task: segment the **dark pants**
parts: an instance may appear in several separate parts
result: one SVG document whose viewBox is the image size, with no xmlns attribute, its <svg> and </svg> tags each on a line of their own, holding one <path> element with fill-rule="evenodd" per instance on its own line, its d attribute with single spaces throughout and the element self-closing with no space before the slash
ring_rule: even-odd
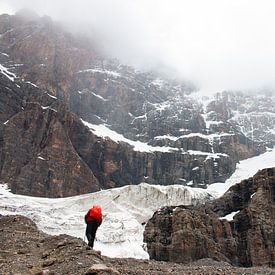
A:
<svg viewBox="0 0 275 275">
<path fill-rule="evenodd" d="M 93 247 L 94 243 L 94 239 L 95 239 L 96 232 L 100 224 L 100 222 L 96 220 L 92 220 L 87 223 L 86 232 L 86 236 L 88 240 L 88 245 L 91 247 Z"/>
</svg>

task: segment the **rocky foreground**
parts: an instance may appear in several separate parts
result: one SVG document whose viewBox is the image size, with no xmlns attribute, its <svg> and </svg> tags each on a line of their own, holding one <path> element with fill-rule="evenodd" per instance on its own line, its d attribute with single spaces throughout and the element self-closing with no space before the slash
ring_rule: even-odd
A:
<svg viewBox="0 0 275 275">
<path fill-rule="evenodd" d="M 275 274 L 274 269 L 260 267 L 248 268 L 242 268 L 234 267 L 224 262 L 217 262 L 210 259 L 203 259 L 188 265 L 148 260 L 110 258 L 103 256 L 98 252 L 90 249 L 85 242 L 80 239 L 66 235 L 51 236 L 44 233 L 37 228 L 34 222 L 27 218 L 22 216 L 0 216 L 0 274 L 102 274 Z"/>
</svg>

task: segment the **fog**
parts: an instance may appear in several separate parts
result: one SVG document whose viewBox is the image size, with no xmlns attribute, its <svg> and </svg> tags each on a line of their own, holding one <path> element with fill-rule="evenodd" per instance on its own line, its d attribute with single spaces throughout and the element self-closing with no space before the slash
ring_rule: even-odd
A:
<svg viewBox="0 0 275 275">
<path fill-rule="evenodd" d="M 85 32 L 95 39 L 104 51 L 126 63 L 145 69 L 160 69 L 167 72 L 173 77 L 192 80 L 203 90 L 212 92 L 224 89 L 249 89 L 275 86 L 275 4 L 274 0 L 141 0 L 0 0 L 0 11 L 14 12 L 22 8 L 30 8 L 42 15 L 49 15 L 55 20 L 64 22 L 71 30 Z"/>
</svg>

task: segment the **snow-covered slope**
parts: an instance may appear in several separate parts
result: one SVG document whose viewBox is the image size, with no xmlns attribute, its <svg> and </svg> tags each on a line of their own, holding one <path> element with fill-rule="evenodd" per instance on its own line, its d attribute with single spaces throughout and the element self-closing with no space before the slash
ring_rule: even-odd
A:
<svg viewBox="0 0 275 275">
<path fill-rule="evenodd" d="M 275 148 L 272 149 L 274 150 L 269 150 L 265 153 L 256 157 L 251 158 L 241 161 L 237 165 L 236 170 L 228 180 L 227 179 L 225 183 L 215 183 L 208 186 L 207 190 L 208 190 L 219 196 L 223 195 L 230 187 L 236 183 L 253 176 L 254 175 L 260 170 L 266 168 L 275 167 Z"/>
</svg>

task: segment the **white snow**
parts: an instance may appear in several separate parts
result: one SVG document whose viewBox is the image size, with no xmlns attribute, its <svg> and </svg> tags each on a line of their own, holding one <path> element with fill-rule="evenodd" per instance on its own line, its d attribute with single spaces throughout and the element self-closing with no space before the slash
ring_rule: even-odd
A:
<svg viewBox="0 0 275 275">
<path fill-rule="evenodd" d="M 211 125 L 218 125 L 224 123 L 223 121 L 208 120 L 207 118 L 209 113 L 207 113 L 207 107 L 214 99 L 215 101 L 215 95 L 217 92 L 218 91 L 208 90 L 199 90 L 199 91 L 191 93 L 189 96 L 189 97 L 194 99 L 194 100 L 202 105 L 204 114 L 201 114 L 205 122 L 207 130 L 208 129 L 209 129 Z"/>
<path fill-rule="evenodd" d="M 274 134 L 274 130 L 275 113 L 266 111 L 258 112 L 254 112 L 240 113 L 239 111 L 235 111 L 234 113 L 234 117 L 233 117 L 228 121 L 234 121 L 240 125 L 240 128 L 242 132 L 253 140 L 254 136 L 254 131 L 261 131 L 262 124 L 266 125 L 264 131 L 264 132 L 272 134 Z M 266 123 L 263 122 L 266 121 Z"/>
<path fill-rule="evenodd" d="M 171 103 L 168 101 L 164 101 L 164 102 L 151 104 L 155 107 L 156 110 L 161 112 L 162 111 L 169 108 L 170 106 L 171 108 Z"/>
<path fill-rule="evenodd" d="M 88 92 L 94 96 L 100 99 L 100 100 L 107 101 L 109 100 L 107 99 L 106 99 L 103 97 L 97 94 L 86 89 L 86 90 L 79 91 L 77 92 L 81 95 L 84 94 Z"/>
<path fill-rule="evenodd" d="M 38 156 L 38 159 L 43 160 L 44 160 L 46 159 L 40 156 Z"/>
<path fill-rule="evenodd" d="M 207 160 L 209 158 L 218 158 L 222 156 L 225 157 L 230 157 L 226 154 L 222 153 L 212 153 L 200 151 L 190 150 L 188 150 L 188 153 L 191 155 L 202 155 L 207 156 Z"/>
<path fill-rule="evenodd" d="M 189 133 L 191 134 L 183 135 L 182 135 L 178 137 L 173 136 L 169 135 L 157 136 L 153 139 L 161 140 L 162 139 L 168 139 L 174 141 L 176 141 L 180 139 L 185 138 L 199 137 L 203 139 L 213 140 L 215 138 L 219 138 L 225 136 L 232 136 L 233 134 L 226 133 L 216 134 L 211 134 L 207 135 L 199 133 Z"/>
<path fill-rule="evenodd" d="M 183 132 L 190 131 L 190 129 L 185 128 L 181 128 L 180 130 L 179 128 L 179 132 Z"/>
<path fill-rule="evenodd" d="M 8 79 L 14 82 L 14 80 L 16 77 L 17 76 L 13 73 L 9 72 L 7 68 L 0 64 L 0 72 L 5 75 Z"/>
<path fill-rule="evenodd" d="M 131 122 L 132 125 L 136 120 L 142 119 L 146 119 L 147 121 L 147 115 L 145 114 L 140 116 L 134 117 L 134 118 Z"/>
<path fill-rule="evenodd" d="M 187 152 L 183 151 L 182 150 L 181 148 L 165 146 L 152 146 L 146 143 L 138 141 L 134 141 L 126 138 L 122 135 L 108 128 L 106 125 L 102 124 L 98 125 L 92 124 L 81 119 L 81 120 L 85 126 L 86 125 L 95 135 L 105 138 L 109 138 L 115 142 L 124 142 L 134 147 L 133 150 L 143 152 L 164 152 L 179 151 L 183 154 L 185 154 L 207 156 L 207 158 L 218 158 L 222 156 L 227 157 L 229 156 L 227 154 L 219 153 L 212 153 L 199 151 L 189 150 Z"/>
<path fill-rule="evenodd" d="M 232 221 L 234 216 L 241 211 L 234 211 L 236 212 L 231 212 L 231 213 L 223 217 L 218 218 L 221 219 L 225 219 L 229 221 Z"/>
<path fill-rule="evenodd" d="M 99 95 L 94 93 L 95 92 L 91 92 L 91 94 L 100 99 L 104 101 L 106 101 L 108 100 Z"/>
<path fill-rule="evenodd" d="M 253 197 L 256 193 L 257 192 L 253 193 L 250 197 L 250 198 L 254 198 Z"/>
<path fill-rule="evenodd" d="M 164 135 L 162 136 L 155 136 L 154 139 L 159 140 L 168 139 L 174 141 L 176 141 L 180 138 L 178 137 L 177 137 L 169 135 Z"/>
<path fill-rule="evenodd" d="M 106 74 L 110 76 L 112 76 L 116 78 L 121 76 L 121 74 L 117 72 L 113 71 L 98 69 L 85 69 L 87 70 L 82 70 L 77 73 L 83 73 L 87 72 L 98 73 Z"/>
<path fill-rule="evenodd" d="M 0 214 L 5 215 L 21 214 L 30 218 L 37 224 L 40 229 L 50 234 L 68 234 L 83 239 L 85 232 L 84 216 L 88 209 L 94 204 L 100 204 L 103 209 L 103 222 L 98 230 L 94 248 L 101 251 L 103 255 L 114 257 L 125 257 L 148 258 L 147 252 L 143 250 L 143 238 L 144 224 L 161 206 L 170 205 L 190 205 L 205 201 L 213 197 L 207 190 L 196 188 L 184 187 L 180 185 L 165 186 L 150 185 L 142 182 L 141 184 L 106 190 L 84 195 L 65 198 L 54 199 L 25 196 L 12 194 L 5 185 L 0 185 Z"/>
<path fill-rule="evenodd" d="M 13 67 L 18 67 L 23 66 L 25 65 L 20 63 L 18 64 L 13 64 Z"/>
<path fill-rule="evenodd" d="M 26 82 L 26 83 L 31 85 L 37 88 L 39 87 L 35 84 L 29 81 Z"/>
<path fill-rule="evenodd" d="M 56 112 L 58 111 L 54 109 L 49 106 L 42 106 L 40 107 L 44 110 L 48 110 L 47 109 L 51 110 L 55 112 Z"/>
<path fill-rule="evenodd" d="M 163 152 L 178 151 L 179 149 L 178 148 L 155 146 L 148 145 L 147 143 L 142 142 L 138 141 L 134 141 L 126 138 L 122 135 L 110 129 L 106 126 L 103 124 L 97 125 L 89 123 L 83 120 L 82 119 L 83 124 L 87 126 L 95 135 L 100 136 L 105 138 L 109 138 L 115 142 L 123 142 L 127 143 L 132 146 L 133 146 L 135 151 L 146 152 L 154 152 L 158 151 Z"/>
<path fill-rule="evenodd" d="M 215 183 L 208 186 L 207 190 L 215 192 L 218 196 L 220 196 L 224 194 L 230 187 L 231 186 L 243 180 L 253 176 L 259 171 L 257 170 L 265 169 L 263 168 L 275 167 L 275 146 L 273 149 L 266 152 L 265 153 L 258 156 L 241 161 L 237 165 L 236 170 L 229 179 L 227 179 L 225 183 Z"/>
<path fill-rule="evenodd" d="M 54 99 L 56 99 L 58 98 L 48 93 L 47 94 L 48 96 Z"/>
<path fill-rule="evenodd" d="M 163 88 L 166 83 L 167 85 L 167 82 L 162 79 L 158 78 L 154 80 L 150 83 L 153 84 L 154 86 L 158 86 L 161 90 Z"/>
</svg>

